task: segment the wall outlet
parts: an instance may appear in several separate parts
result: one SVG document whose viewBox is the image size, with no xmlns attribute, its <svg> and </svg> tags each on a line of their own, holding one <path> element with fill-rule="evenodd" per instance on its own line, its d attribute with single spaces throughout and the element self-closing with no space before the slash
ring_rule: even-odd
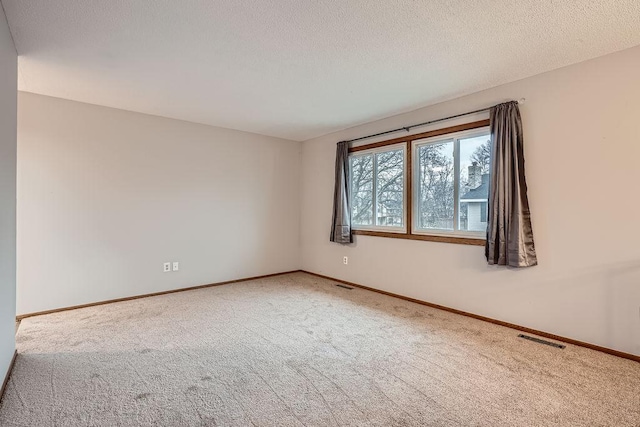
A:
<svg viewBox="0 0 640 427">
<path fill-rule="evenodd" d="M 179 262 L 173 262 L 172 266 L 172 270 L 175 271 L 179 271 Z"/>
<path fill-rule="evenodd" d="M 165 262 L 163 265 L 163 272 L 170 272 L 171 270 L 171 263 L 169 262 Z"/>
<path fill-rule="evenodd" d="M 343 258 L 343 264 L 346 265 L 348 264 L 348 258 L 349 257 L 345 256 Z"/>
</svg>

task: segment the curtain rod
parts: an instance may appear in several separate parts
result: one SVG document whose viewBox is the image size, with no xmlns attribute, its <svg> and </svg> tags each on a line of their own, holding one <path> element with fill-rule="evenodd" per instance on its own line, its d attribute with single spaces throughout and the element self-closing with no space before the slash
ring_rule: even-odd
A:
<svg viewBox="0 0 640 427">
<path fill-rule="evenodd" d="M 405 131 L 409 132 L 411 129 L 428 125 L 457 118 L 478 113 L 489 111 L 492 107 L 488 107 L 447 117 L 433 120 L 408 126 L 398 128 L 382 132 L 361 137 L 349 140 L 343 142 L 351 143 L 353 142 L 371 138 L 401 131 Z M 523 98 L 516 102 L 519 104 L 523 104 L 526 100 Z"/>
</svg>

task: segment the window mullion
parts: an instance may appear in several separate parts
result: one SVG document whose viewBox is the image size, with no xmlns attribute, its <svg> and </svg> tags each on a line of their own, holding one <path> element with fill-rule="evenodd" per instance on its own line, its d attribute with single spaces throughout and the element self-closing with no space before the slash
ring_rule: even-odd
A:
<svg viewBox="0 0 640 427">
<path fill-rule="evenodd" d="M 411 234 L 413 226 L 412 221 L 413 213 L 412 209 L 413 197 L 412 191 L 413 185 L 412 170 L 413 172 L 413 154 L 411 150 L 412 146 L 411 141 L 408 141 L 404 148 L 403 173 L 403 224 L 407 234 Z"/>
<path fill-rule="evenodd" d="M 373 183 L 372 187 L 373 191 L 372 199 L 373 203 L 372 210 L 373 208 L 373 225 L 376 226 L 378 225 L 377 218 L 378 218 L 377 211 L 378 208 L 377 203 L 378 176 L 378 154 L 373 154 Z"/>
<path fill-rule="evenodd" d="M 352 216 L 353 210 L 354 204 L 355 206 L 354 200 L 355 196 L 353 190 L 353 158 L 349 155 L 348 162 L 348 187 L 347 198 L 349 209 L 349 214 L 350 222 Z"/>
<path fill-rule="evenodd" d="M 454 141 L 454 209 L 453 228 L 454 232 L 459 230 L 459 205 L 460 171 L 460 141 L 458 137 Z"/>
<path fill-rule="evenodd" d="M 413 180 L 412 188 L 413 194 L 412 210 L 413 208 L 413 218 L 412 231 L 421 227 L 421 209 L 422 191 L 420 179 L 420 175 L 422 170 L 422 166 L 420 162 L 420 155 L 419 148 L 414 142 L 412 148 L 413 152 L 414 170 L 412 178 Z"/>
</svg>

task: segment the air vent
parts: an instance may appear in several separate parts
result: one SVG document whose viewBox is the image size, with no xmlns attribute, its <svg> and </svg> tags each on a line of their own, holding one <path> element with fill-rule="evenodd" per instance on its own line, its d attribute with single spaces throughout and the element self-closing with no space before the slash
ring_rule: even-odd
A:
<svg viewBox="0 0 640 427">
<path fill-rule="evenodd" d="M 345 285 L 339 284 L 338 284 L 335 286 L 350 290 L 354 289 L 353 288 Z"/>
<path fill-rule="evenodd" d="M 563 349 L 567 346 L 564 345 L 548 341 L 538 338 L 522 334 L 519 334 L 518 337 L 531 341 L 561 349 Z"/>
</svg>

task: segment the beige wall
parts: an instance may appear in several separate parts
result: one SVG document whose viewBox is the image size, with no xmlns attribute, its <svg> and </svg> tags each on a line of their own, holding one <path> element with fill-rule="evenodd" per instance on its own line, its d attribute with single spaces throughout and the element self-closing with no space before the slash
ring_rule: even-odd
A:
<svg viewBox="0 0 640 427">
<path fill-rule="evenodd" d="M 24 93 L 20 93 L 18 119 L 18 314 L 259 275 L 299 269 L 299 177 L 300 143 Z M 180 261 L 180 272 L 162 273 L 164 261 Z"/>
<path fill-rule="evenodd" d="M 485 91 L 431 107 L 364 125 L 303 143 L 302 156 L 302 264 L 304 269 L 388 291 L 639 355 L 640 348 L 640 229 L 636 226 L 639 208 L 640 134 L 640 51 L 638 47 Z M 539 266 L 523 270 L 489 267 L 484 260 L 482 247 L 358 236 L 355 245 L 343 246 L 328 242 L 331 216 L 335 148 L 335 142 L 385 130 L 480 108 L 508 100 L 527 98 L 521 109 L 525 131 L 526 169 Z M 344 255 L 349 256 L 349 265 L 341 264 Z"/>
<path fill-rule="evenodd" d="M 17 55 L 2 8 L 0 6 L 0 386 L 3 381 L 15 349 L 15 315 L 16 275 L 16 108 L 17 86 Z"/>
</svg>

